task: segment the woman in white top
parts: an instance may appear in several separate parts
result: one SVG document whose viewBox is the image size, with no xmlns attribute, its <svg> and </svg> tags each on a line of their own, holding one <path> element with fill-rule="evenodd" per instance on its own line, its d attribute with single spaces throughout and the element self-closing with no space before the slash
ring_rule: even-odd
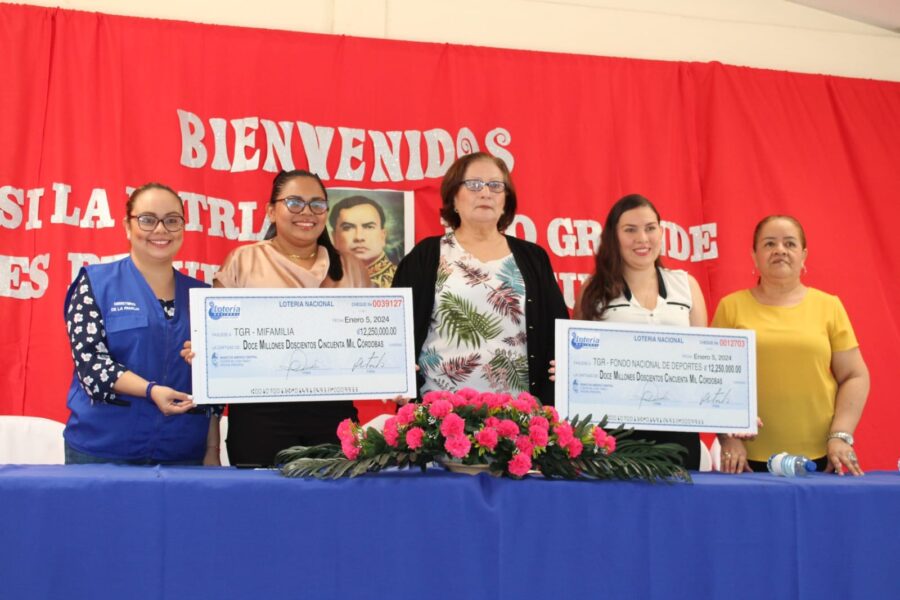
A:
<svg viewBox="0 0 900 600">
<path fill-rule="evenodd" d="M 695 278 L 684 271 L 663 268 L 660 259 L 662 236 L 659 213 L 648 199 L 638 194 L 630 194 L 619 199 L 609 211 L 601 236 L 601 243 L 595 259 L 595 272 L 582 288 L 574 308 L 574 319 L 676 326 L 707 326 L 707 312 L 703 295 Z M 687 454 L 683 461 L 686 468 L 693 470 L 699 469 L 700 451 L 699 433 L 636 431 L 633 439 L 645 439 L 663 443 L 677 443 L 686 448 Z"/>
</svg>

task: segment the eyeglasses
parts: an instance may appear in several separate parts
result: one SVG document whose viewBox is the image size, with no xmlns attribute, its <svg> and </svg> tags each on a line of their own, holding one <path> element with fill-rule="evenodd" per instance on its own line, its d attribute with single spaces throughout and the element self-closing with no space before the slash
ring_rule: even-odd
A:
<svg viewBox="0 0 900 600">
<path fill-rule="evenodd" d="M 477 192 L 482 190 L 486 186 L 493 193 L 503 193 L 506 189 L 506 183 L 502 181 L 493 181 L 485 182 L 479 179 L 469 179 L 462 182 L 469 191 Z"/>
<path fill-rule="evenodd" d="M 284 202 L 285 207 L 292 213 L 300 213 L 308 206 L 310 210 L 313 214 L 320 215 L 324 213 L 328 210 L 328 201 L 323 198 L 316 197 L 309 200 L 306 200 L 298 196 L 288 196 L 288 197 L 277 199 L 273 202 Z"/>
<path fill-rule="evenodd" d="M 184 216 L 176 215 L 168 215 L 162 218 L 152 214 L 144 214 L 133 216 L 127 218 L 136 220 L 140 229 L 147 232 L 153 232 L 161 221 L 163 226 L 168 232 L 172 233 L 180 231 L 184 228 L 185 222 Z"/>
</svg>

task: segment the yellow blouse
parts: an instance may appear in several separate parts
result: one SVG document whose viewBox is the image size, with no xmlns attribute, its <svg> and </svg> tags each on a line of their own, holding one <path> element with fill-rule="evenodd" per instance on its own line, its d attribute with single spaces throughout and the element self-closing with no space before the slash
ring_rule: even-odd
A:
<svg viewBox="0 0 900 600">
<path fill-rule="evenodd" d="M 765 461 L 774 453 L 785 451 L 815 459 L 826 455 L 826 438 L 833 418 L 837 384 L 830 367 L 833 353 L 859 347 L 845 308 L 837 297 L 809 287 L 803 300 L 795 306 L 772 306 L 759 303 L 747 289 L 723 297 L 718 306 L 712 323 L 713 327 L 755 330 L 757 343 L 757 370 L 758 412 L 764 424 L 755 440 L 746 443 L 749 460 Z"/>
</svg>

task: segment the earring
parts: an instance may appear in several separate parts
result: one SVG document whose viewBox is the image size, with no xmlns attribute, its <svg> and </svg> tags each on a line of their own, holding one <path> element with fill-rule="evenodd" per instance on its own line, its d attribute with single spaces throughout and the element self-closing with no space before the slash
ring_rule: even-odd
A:
<svg viewBox="0 0 900 600">
<path fill-rule="evenodd" d="M 805 264 L 802 267 L 801 271 L 803 275 L 806 275 L 808 272 L 808 270 Z"/>
<path fill-rule="evenodd" d="M 759 273 L 755 266 L 751 270 L 751 276 L 756 277 L 760 276 L 759 275 Z"/>
<path fill-rule="evenodd" d="M 457 208 L 455 206 L 453 209 L 454 213 L 458 213 L 459 212 Z"/>
</svg>

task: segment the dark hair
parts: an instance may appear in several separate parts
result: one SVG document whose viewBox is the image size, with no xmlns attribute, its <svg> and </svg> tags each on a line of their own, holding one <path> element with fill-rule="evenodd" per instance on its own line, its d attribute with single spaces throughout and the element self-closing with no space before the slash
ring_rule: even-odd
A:
<svg viewBox="0 0 900 600">
<path fill-rule="evenodd" d="M 368 197 L 360 195 L 355 195 L 344 198 L 330 208 L 328 219 L 332 229 L 336 228 L 340 211 L 350 209 L 357 206 L 364 205 L 369 205 L 375 208 L 379 215 L 381 222 L 381 228 L 384 229 L 386 221 L 386 216 L 382 207 L 375 201 Z"/>
<path fill-rule="evenodd" d="M 802 248 L 806 250 L 807 242 L 804 229 L 800 223 L 795 217 L 787 215 L 769 215 L 758 222 L 754 230 L 753 237 L 753 250 L 755 251 L 760 237 L 762 228 L 771 221 L 779 219 L 783 219 L 792 223 L 798 230 Z"/>
<path fill-rule="evenodd" d="M 324 198 L 328 199 L 327 190 L 317 174 L 302 169 L 296 169 L 289 171 L 280 171 L 273 180 L 269 204 L 274 205 L 282 192 L 285 185 L 291 180 L 298 177 L 307 177 L 315 179 L 322 190 Z M 326 248 L 329 258 L 328 276 L 334 281 L 340 281 L 343 277 L 343 268 L 340 254 L 333 246 L 327 229 L 323 229 L 317 240 L 318 244 Z M 264 236 L 266 240 L 274 238 L 278 232 L 275 223 L 273 222 Z"/>
<path fill-rule="evenodd" d="M 476 161 L 483 160 L 489 161 L 498 167 L 503 175 L 506 186 L 504 209 L 497 225 L 499 231 L 504 231 L 512 222 L 515 216 L 517 205 L 517 197 L 510 173 L 504 161 L 485 152 L 477 152 L 459 157 L 450 167 L 442 179 L 440 191 L 442 200 L 440 212 L 441 217 L 454 229 L 458 228 L 461 223 L 459 215 L 455 210 L 455 196 L 465 177 L 465 173 L 469 165 Z"/>
<path fill-rule="evenodd" d="M 179 200 L 179 204 L 181 208 L 182 215 L 184 214 L 183 201 L 179 195 L 171 188 L 164 184 L 156 182 L 148 182 L 134 189 L 130 195 L 126 203 L 126 216 L 132 216 L 133 207 L 137 199 L 143 192 L 154 189 L 166 191 L 170 193 Z"/>
<path fill-rule="evenodd" d="M 623 263 L 617 232 L 617 227 L 622 214 L 635 208 L 648 207 L 655 213 L 658 221 L 660 220 L 659 212 L 647 198 L 639 194 L 629 194 L 619 199 L 610 209 L 601 233 L 600 245 L 595 257 L 595 271 L 583 289 L 581 301 L 581 318 L 587 320 L 600 320 L 611 301 L 623 293 L 625 286 Z M 661 261 L 658 256 L 654 265 L 661 268 Z"/>
</svg>

